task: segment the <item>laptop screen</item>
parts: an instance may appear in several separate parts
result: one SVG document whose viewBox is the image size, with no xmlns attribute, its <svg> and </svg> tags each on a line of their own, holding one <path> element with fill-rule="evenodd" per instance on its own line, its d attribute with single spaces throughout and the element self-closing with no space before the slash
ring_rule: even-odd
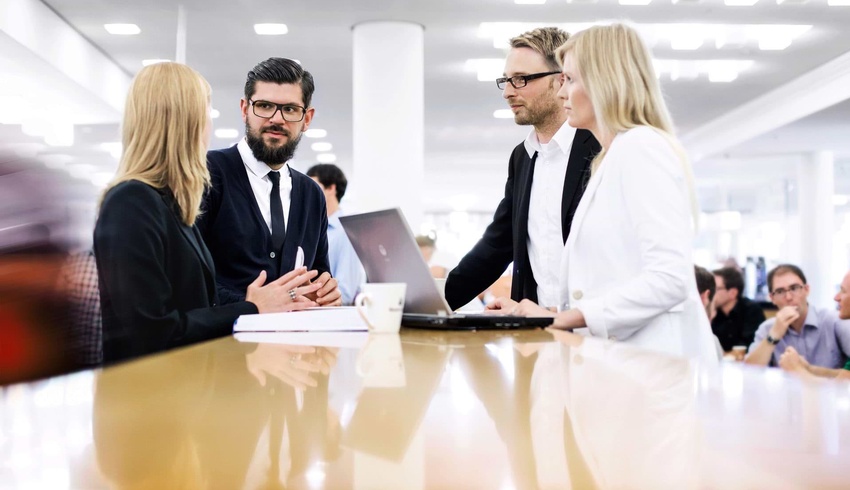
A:
<svg viewBox="0 0 850 490">
<path fill-rule="evenodd" d="M 420 251 L 406 220 L 398 208 L 340 217 L 341 223 L 365 269 L 368 281 L 372 283 L 407 283 L 404 313 L 433 314 L 451 314 L 451 309 L 440 294 Z"/>
</svg>

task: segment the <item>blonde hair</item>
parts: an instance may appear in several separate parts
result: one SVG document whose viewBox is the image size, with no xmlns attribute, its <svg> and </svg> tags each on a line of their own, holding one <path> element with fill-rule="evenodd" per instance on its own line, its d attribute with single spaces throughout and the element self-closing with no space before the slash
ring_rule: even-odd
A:
<svg viewBox="0 0 850 490">
<path fill-rule="evenodd" d="M 539 54 L 545 59 L 548 66 L 554 71 L 560 70 L 560 65 L 556 58 L 556 50 L 569 39 L 569 34 L 561 29 L 554 27 L 546 27 L 542 28 L 537 28 L 510 39 L 509 43 L 512 48 L 519 48 L 524 47 L 532 49 Z"/>
<path fill-rule="evenodd" d="M 134 78 L 127 97 L 122 128 L 123 151 L 116 176 L 103 194 L 121 182 L 136 180 L 159 189 L 165 188 L 171 191 L 180 210 L 182 222 L 191 226 L 199 215 L 204 191 L 210 180 L 206 162 L 206 134 L 208 122 L 208 107 L 211 91 L 209 84 L 200 74 L 188 66 L 176 63 L 159 63 L 143 68 Z"/>
<path fill-rule="evenodd" d="M 661 91 L 648 48 L 634 29 L 624 24 L 613 24 L 606 26 L 593 26 L 574 35 L 556 50 L 556 58 L 562 67 L 567 54 L 571 54 L 594 110 L 598 130 L 604 134 L 612 136 L 639 126 L 649 126 L 665 138 L 679 158 L 687 180 L 695 223 L 698 216 L 692 169 L 686 153 L 674 135 L 674 127 Z M 608 148 L 603 148 L 593 161 L 592 170 L 596 170 L 604 159 Z"/>
</svg>

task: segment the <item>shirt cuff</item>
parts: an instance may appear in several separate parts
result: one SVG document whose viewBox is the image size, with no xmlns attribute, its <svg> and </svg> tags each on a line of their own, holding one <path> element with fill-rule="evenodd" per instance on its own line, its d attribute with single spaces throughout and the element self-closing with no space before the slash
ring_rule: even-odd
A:
<svg viewBox="0 0 850 490">
<path fill-rule="evenodd" d="M 603 298 L 593 298 L 595 299 L 582 300 L 578 308 L 584 316 L 585 322 L 589 330 L 594 337 L 609 339 L 608 328 L 605 320 L 604 313 L 604 302 Z"/>
</svg>

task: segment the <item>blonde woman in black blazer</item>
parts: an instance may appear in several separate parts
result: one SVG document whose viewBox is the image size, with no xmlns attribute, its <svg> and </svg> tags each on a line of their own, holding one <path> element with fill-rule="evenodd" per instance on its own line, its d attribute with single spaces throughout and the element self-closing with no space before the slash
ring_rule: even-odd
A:
<svg viewBox="0 0 850 490">
<path fill-rule="evenodd" d="M 189 67 L 175 63 L 162 63 L 143 68 L 133 81 L 126 103 L 123 125 L 123 153 L 116 177 L 105 192 L 94 234 L 94 246 L 98 270 L 104 337 L 104 362 L 114 362 L 230 334 L 236 317 L 243 314 L 298 310 L 314 305 L 302 295 L 315 291 L 316 287 L 308 284 L 317 272 L 299 268 L 266 285 L 263 271 L 247 289 L 245 301 L 219 307 L 216 290 L 214 263 L 195 225 L 204 190 L 210 180 L 205 159 L 212 124 L 209 115 L 210 88 L 206 80 Z"/>
</svg>

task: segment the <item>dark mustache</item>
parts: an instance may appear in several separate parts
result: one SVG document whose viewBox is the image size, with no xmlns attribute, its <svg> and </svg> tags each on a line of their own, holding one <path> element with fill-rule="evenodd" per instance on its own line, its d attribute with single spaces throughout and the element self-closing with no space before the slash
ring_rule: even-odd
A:
<svg viewBox="0 0 850 490">
<path fill-rule="evenodd" d="M 272 131 L 281 133 L 286 136 L 289 137 L 291 136 L 290 132 L 283 127 L 278 125 L 275 125 L 264 128 L 262 132 L 270 132 Z"/>
</svg>

